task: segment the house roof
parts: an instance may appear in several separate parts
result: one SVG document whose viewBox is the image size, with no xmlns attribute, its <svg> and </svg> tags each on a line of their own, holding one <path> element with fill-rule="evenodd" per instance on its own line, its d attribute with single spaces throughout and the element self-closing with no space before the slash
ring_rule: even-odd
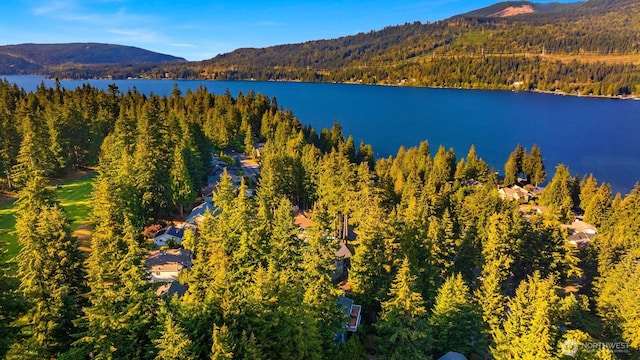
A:
<svg viewBox="0 0 640 360">
<path fill-rule="evenodd" d="M 346 318 L 346 331 L 355 332 L 359 325 L 361 318 L 361 305 L 353 304 L 353 300 L 343 295 L 338 299 L 337 303 L 342 309 Z"/>
<path fill-rule="evenodd" d="M 595 236 L 595 234 L 590 234 L 579 232 L 578 232 L 568 236 L 568 241 L 573 244 L 576 245 L 577 248 L 581 250 L 587 247 L 587 246 Z"/>
<path fill-rule="evenodd" d="M 528 191 L 534 194 L 534 195 L 538 195 L 538 196 L 542 194 L 545 188 L 540 186 L 536 186 L 529 184 L 527 185 L 525 185 L 524 188 Z"/>
<path fill-rule="evenodd" d="M 343 295 L 341 295 L 337 303 L 345 312 L 347 314 L 348 314 L 353 304 L 353 300 Z"/>
<path fill-rule="evenodd" d="M 347 330 L 353 332 L 357 331 L 361 318 L 361 305 L 357 305 L 353 304 L 350 310 Z"/>
<path fill-rule="evenodd" d="M 542 214 L 547 211 L 547 207 L 545 206 L 532 205 L 528 204 L 524 204 L 519 206 L 519 208 L 520 212 L 525 213 L 535 212 L 539 214 Z"/>
<path fill-rule="evenodd" d="M 192 209 L 186 220 L 188 222 L 189 222 L 193 221 L 196 217 L 201 216 L 203 216 L 207 211 L 214 212 L 215 208 L 213 204 L 208 202 L 205 202 Z"/>
<path fill-rule="evenodd" d="M 524 198 L 529 195 L 525 190 L 519 187 L 507 188 L 509 187 L 505 187 L 500 189 L 504 194 L 505 196 L 513 198 Z"/>
<path fill-rule="evenodd" d="M 472 178 L 470 179 L 465 180 L 463 184 L 469 186 L 475 186 L 482 185 L 482 183 L 481 182 L 477 180 Z"/>
<path fill-rule="evenodd" d="M 438 359 L 439 360 L 467 360 L 467 358 L 462 354 L 455 352 L 449 352 L 447 353 Z"/>
<path fill-rule="evenodd" d="M 295 213 L 294 223 L 300 228 L 304 230 L 305 229 L 312 226 L 312 221 L 307 217 L 303 211 L 299 210 L 298 209 Z"/>
<path fill-rule="evenodd" d="M 339 241 L 339 248 L 335 253 L 336 257 L 340 259 L 349 259 L 352 255 L 351 251 L 350 250 L 344 241 Z"/>
<path fill-rule="evenodd" d="M 187 291 L 187 287 L 174 281 L 170 283 L 166 283 L 160 286 L 156 291 L 156 296 L 162 296 L 173 297 L 171 296 L 176 295 L 179 297 L 183 296 Z"/>
<path fill-rule="evenodd" d="M 174 226 L 169 226 L 169 227 L 162 229 L 155 234 L 154 239 L 163 235 L 168 235 L 177 238 L 182 238 L 184 235 L 185 228 L 178 228 Z"/>
<path fill-rule="evenodd" d="M 190 250 L 182 249 L 171 249 L 167 250 L 158 250 L 150 251 L 148 257 L 145 262 L 145 267 L 151 271 L 180 271 L 185 268 L 190 268 L 192 264 L 192 253 Z"/>
<path fill-rule="evenodd" d="M 580 220 L 576 219 L 574 222 L 569 225 L 565 225 L 563 226 L 574 232 L 580 232 L 588 234 L 595 234 L 597 233 L 597 229 L 595 226 Z"/>
</svg>

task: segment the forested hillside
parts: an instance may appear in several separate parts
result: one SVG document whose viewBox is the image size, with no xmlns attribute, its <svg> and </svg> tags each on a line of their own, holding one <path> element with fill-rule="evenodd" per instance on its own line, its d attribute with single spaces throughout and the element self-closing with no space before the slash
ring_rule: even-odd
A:
<svg viewBox="0 0 640 360">
<path fill-rule="evenodd" d="M 414 22 L 336 39 L 311 41 L 305 43 L 282 45 L 258 49 L 247 48 L 220 55 L 210 60 L 176 66 L 170 65 L 144 69 L 119 69 L 115 67 L 74 72 L 57 72 L 56 75 L 86 77 L 97 74 L 107 74 L 118 77 L 137 75 L 156 77 L 223 79 L 291 80 L 423 86 L 556 91 L 572 94 L 604 96 L 625 96 L 639 93 L 640 73 L 640 3 L 628 0 L 590 1 L 569 4 L 538 4 L 526 2 L 507 2 L 449 19 L 432 23 Z M 531 6 L 534 12 L 505 17 L 490 16 L 506 8 Z"/>
<path fill-rule="evenodd" d="M 134 64 L 144 64 L 187 61 L 185 59 L 158 53 L 134 47 L 117 45 L 93 43 L 71 43 L 67 44 L 25 44 L 0 46 L 0 75 L 45 73 L 49 71 L 58 71 L 65 68 L 71 68 L 84 65 L 109 64 L 129 65 Z"/>
<path fill-rule="evenodd" d="M 428 359 L 455 350 L 472 359 L 491 354 L 495 359 L 561 358 L 571 351 L 586 359 L 638 358 L 640 351 L 638 320 L 640 268 L 640 184 L 624 197 L 592 178 L 573 178 L 566 166 L 558 166 L 541 196 L 527 206 L 539 206 L 542 214 L 521 209 L 516 201 L 502 200 L 497 177 L 471 146 L 465 157 L 441 147 L 432 153 L 426 140 L 417 148 L 400 148 L 396 156 L 375 161 L 372 147 L 344 136 L 339 124 L 316 133 L 263 94 L 212 94 L 203 88 L 182 94 L 176 89 L 168 98 L 121 90 L 114 86 L 103 92 L 87 86 L 73 90 L 41 87 L 29 94 L 5 82 L 0 84 L 0 146 L 3 186 L 18 191 L 16 230 L 22 250 L 13 263 L 3 264 L 0 280 L 2 305 L 0 355 L 9 358 L 236 359 L 364 359 L 368 354 L 379 358 Z M 257 141 L 265 141 L 257 184 L 242 183 L 234 189 L 231 174 L 224 172 L 212 196 L 216 211 L 206 213 L 198 231 L 181 245 L 194 253 L 193 265 L 177 278 L 187 288 L 183 296 L 158 297 L 144 263 L 150 243 L 142 234 L 146 226 L 179 217 L 179 207 L 198 205 L 213 154 L 224 148 L 251 153 Z M 66 216 L 46 185 L 49 176 L 82 166 L 96 166 L 98 172 L 92 201 L 94 229 L 88 259 L 79 254 L 77 239 L 71 236 Z M 506 162 L 504 184 L 510 186 L 523 177 L 535 184 L 547 180 L 540 149 L 533 145 L 530 150 L 518 146 Z M 584 218 L 598 227 L 598 236 L 582 251 L 568 241 L 567 223 L 584 210 Z M 361 305 L 362 323 L 342 341 L 347 319 L 337 302 L 341 293 Z M 333 280 L 339 238 L 353 250 L 346 277 Z M 312 225 L 302 233 L 294 223 L 295 206 L 310 213 Z M 248 186 L 256 186 L 256 197 L 246 195 Z"/>
</svg>

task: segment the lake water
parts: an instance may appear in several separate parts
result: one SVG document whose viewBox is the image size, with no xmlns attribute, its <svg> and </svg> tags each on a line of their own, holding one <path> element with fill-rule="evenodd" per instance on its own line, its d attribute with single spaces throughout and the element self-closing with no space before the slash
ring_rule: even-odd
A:
<svg viewBox="0 0 640 360">
<path fill-rule="evenodd" d="M 122 92 L 135 86 L 140 92 L 168 95 L 176 82 L 183 93 L 202 85 L 213 93 L 223 93 L 227 88 L 234 97 L 241 91 L 245 94 L 252 89 L 269 97 L 276 96 L 279 105 L 292 111 L 303 124 L 310 124 L 319 131 L 322 127 L 331 127 L 334 121 L 341 122 L 345 134 L 352 134 L 358 144 L 361 139 L 373 145 L 376 156 L 383 157 L 396 153 L 399 146 L 416 146 L 421 140 L 428 140 L 434 153 L 440 144 L 454 148 L 458 157 L 465 156 L 471 144 L 475 144 L 478 155 L 502 173 L 506 158 L 518 143 L 529 149 L 534 143 L 541 148 L 549 179 L 553 176 L 555 166 L 559 163 L 567 164 L 573 174 L 583 175 L 593 172 L 597 179 L 611 184 L 614 191 L 627 193 L 640 178 L 640 101 L 587 98 L 523 92 L 464 90 L 307 83 L 235 81 L 137 80 L 93 80 L 85 81 L 98 88 L 104 89 L 115 82 Z M 7 76 L 8 81 L 16 83 L 28 91 L 33 91 L 44 79 L 34 76 Z M 70 89 L 80 86 L 84 81 L 63 80 L 61 85 Z M 53 80 L 44 80 L 46 85 L 54 85 Z"/>
</svg>

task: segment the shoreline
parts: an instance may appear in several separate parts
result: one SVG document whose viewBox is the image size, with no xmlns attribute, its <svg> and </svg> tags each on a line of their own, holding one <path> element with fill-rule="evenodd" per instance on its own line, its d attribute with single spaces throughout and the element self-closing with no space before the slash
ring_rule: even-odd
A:
<svg viewBox="0 0 640 360">
<path fill-rule="evenodd" d="M 223 80 L 207 79 L 198 79 L 164 78 L 157 79 L 144 77 L 115 79 L 106 78 L 92 78 L 78 79 L 66 78 L 58 79 L 62 81 L 91 81 L 95 80 L 106 81 L 156 80 L 173 81 L 208 81 L 221 82 L 225 81 L 234 82 L 277 82 L 294 83 L 317 84 L 335 84 L 352 85 L 375 86 L 400 87 L 437 89 L 467 90 L 503 91 L 537 93 L 551 95 L 567 96 L 600 99 L 623 100 L 640 100 L 640 94 L 636 95 L 632 94 L 627 96 L 619 95 L 616 96 L 602 95 L 565 93 L 557 90 L 553 91 L 536 89 L 532 90 L 527 90 L 512 88 L 484 88 L 462 87 L 434 86 L 428 86 L 410 85 L 405 83 L 391 84 L 378 83 L 376 84 L 367 84 L 357 81 L 331 82 L 310 82 L 297 79 L 260 80 L 252 79 Z M 57 79 L 42 75 L 34 74 L 4 75 L 0 74 L 0 80 L 4 79 L 8 76 L 31 76 L 40 77 L 44 80 L 53 81 Z"/>
</svg>

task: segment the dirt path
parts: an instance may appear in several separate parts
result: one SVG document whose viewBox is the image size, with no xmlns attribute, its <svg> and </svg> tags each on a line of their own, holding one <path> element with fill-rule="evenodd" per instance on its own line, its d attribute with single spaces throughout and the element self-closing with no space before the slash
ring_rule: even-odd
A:
<svg viewBox="0 0 640 360">
<path fill-rule="evenodd" d="M 80 225 L 73 233 L 72 235 L 78 238 L 79 245 L 78 247 L 81 252 L 87 256 L 89 255 L 90 251 L 91 236 L 93 231 L 93 229 L 90 225 L 85 223 Z"/>
</svg>

